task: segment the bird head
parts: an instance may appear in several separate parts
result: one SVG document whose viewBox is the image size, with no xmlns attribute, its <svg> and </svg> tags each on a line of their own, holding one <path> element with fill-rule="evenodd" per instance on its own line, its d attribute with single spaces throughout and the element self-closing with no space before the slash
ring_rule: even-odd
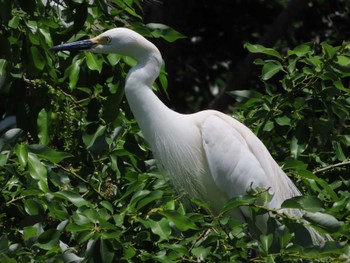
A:
<svg viewBox="0 0 350 263">
<path fill-rule="evenodd" d="M 53 47 L 49 50 L 56 51 L 72 51 L 76 50 L 89 51 L 96 53 L 104 53 L 102 54 L 114 53 L 129 56 L 137 60 L 141 60 L 145 56 L 154 51 L 158 51 L 156 47 L 142 36 L 132 30 L 125 28 L 115 28 L 107 31 L 93 38 L 59 45 Z"/>
</svg>

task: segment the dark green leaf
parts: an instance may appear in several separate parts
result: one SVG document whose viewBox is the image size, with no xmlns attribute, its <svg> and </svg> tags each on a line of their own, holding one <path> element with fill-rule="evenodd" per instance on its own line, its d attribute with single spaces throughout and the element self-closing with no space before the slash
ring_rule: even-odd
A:
<svg viewBox="0 0 350 263">
<path fill-rule="evenodd" d="M 247 206 L 253 204 L 256 200 L 256 198 L 251 196 L 239 196 L 229 200 L 225 205 L 223 209 L 221 210 L 221 214 L 223 214 L 231 210 L 240 206 Z"/>
<path fill-rule="evenodd" d="M 313 196 L 298 196 L 286 200 L 282 203 L 281 208 L 289 208 L 302 209 L 311 212 L 317 212 L 324 211 L 323 205 L 321 201 L 317 198 Z"/>
<path fill-rule="evenodd" d="M 28 147 L 28 150 L 33 153 L 34 153 L 39 157 L 43 159 L 48 160 L 53 163 L 58 163 L 62 161 L 64 159 L 73 157 L 72 156 L 72 155 L 68 153 L 56 151 L 46 146 L 38 144 L 33 144 Z"/>
<path fill-rule="evenodd" d="M 198 228 L 192 220 L 188 217 L 183 215 L 176 211 L 169 210 L 167 211 L 160 211 L 159 213 L 161 214 L 170 220 L 179 230 L 184 231 L 191 229 L 198 229 Z"/>
<path fill-rule="evenodd" d="M 169 225 L 169 221 L 167 219 L 163 218 L 159 221 L 157 221 L 149 220 L 149 224 L 151 228 L 152 232 L 160 237 L 159 241 L 166 240 L 168 240 L 171 234 L 171 229 Z"/>
<path fill-rule="evenodd" d="M 315 213 L 306 212 L 303 216 L 305 219 L 312 223 L 329 231 L 330 232 L 334 232 L 338 230 L 340 226 L 340 224 L 338 220 L 334 217 L 331 215 L 324 213 L 317 212 Z"/>
<path fill-rule="evenodd" d="M 289 126 L 291 123 L 291 119 L 287 116 L 283 116 L 275 118 L 276 123 L 281 126 Z"/>
<path fill-rule="evenodd" d="M 100 263 L 101 262 L 108 263 L 113 261 L 114 255 L 114 251 L 112 246 L 109 240 L 106 240 L 101 238 L 99 241 L 100 247 L 99 245 L 99 250 L 95 251 L 95 253 L 99 254 L 101 259 Z"/>
<path fill-rule="evenodd" d="M 94 134 L 85 134 L 83 137 L 83 141 L 87 148 L 88 149 L 92 147 L 97 139 L 99 137 L 104 134 L 106 127 L 104 126 L 100 126 L 96 131 Z"/>
<path fill-rule="evenodd" d="M 78 207 L 85 206 L 91 206 L 91 203 L 87 201 L 78 194 L 74 192 L 66 190 L 62 190 L 64 191 L 60 191 L 53 193 L 57 197 L 65 199 L 69 201 L 74 205 Z"/>
<path fill-rule="evenodd" d="M 16 141 L 23 132 L 22 130 L 18 128 L 15 128 L 8 131 L 0 137 L 0 151 L 2 151 L 7 145 L 12 143 Z"/>
<path fill-rule="evenodd" d="M 283 67 L 281 63 L 277 61 L 269 61 L 265 63 L 262 70 L 262 74 L 261 76 L 264 81 L 268 80 L 283 69 Z"/>
<path fill-rule="evenodd" d="M 31 54 L 33 63 L 37 69 L 41 71 L 42 70 L 44 69 L 45 65 L 46 62 L 44 58 L 37 47 L 35 46 L 31 46 L 30 49 Z"/>
<path fill-rule="evenodd" d="M 40 236 L 38 238 L 36 245 L 35 243 L 36 246 L 45 250 L 49 250 L 57 246 L 58 246 L 60 234 L 60 232 L 54 229 L 50 229 L 40 234 Z"/>
</svg>

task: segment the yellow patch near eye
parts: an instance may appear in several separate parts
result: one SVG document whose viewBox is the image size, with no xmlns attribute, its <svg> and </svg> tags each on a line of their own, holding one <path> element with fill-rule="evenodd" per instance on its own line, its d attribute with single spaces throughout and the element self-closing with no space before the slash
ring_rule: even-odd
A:
<svg viewBox="0 0 350 263">
<path fill-rule="evenodd" d="M 105 36 L 103 37 L 95 37 L 91 39 L 91 41 L 97 44 L 98 44 L 102 45 L 107 44 L 111 42 L 111 37 L 109 36 Z"/>
</svg>

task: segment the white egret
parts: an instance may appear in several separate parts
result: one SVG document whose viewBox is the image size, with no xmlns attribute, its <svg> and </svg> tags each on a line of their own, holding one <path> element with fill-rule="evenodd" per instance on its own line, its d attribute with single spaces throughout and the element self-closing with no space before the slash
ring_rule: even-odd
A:
<svg viewBox="0 0 350 263">
<path fill-rule="evenodd" d="M 125 84 L 125 91 L 128 103 L 143 133 L 144 137 L 149 144 L 156 159 L 157 165 L 169 175 L 175 187 L 184 189 L 191 196 L 208 202 L 214 212 L 219 212 L 228 200 L 239 195 L 244 195 L 252 187 L 258 187 L 266 189 L 273 195 L 272 201 L 265 205 L 272 209 L 278 209 L 284 200 L 301 195 L 298 189 L 277 164 L 261 141 L 244 125 L 233 118 L 215 110 L 208 110 L 186 115 L 178 113 L 168 108 L 153 92 L 152 85 L 159 74 L 162 61 L 162 57 L 156 46 L 134 31 L 124 28 L 116 28 L 107 31 L 94 38 L 56 46 L 51 49 L 55 51 L 66 50 L 85 50 L 97 53 L 115 53 L 132 57 L 138 62 L 128 73 Z M 319 244 L 324 242 L 324 237 L 310 227 L 308 228 L 314 243 Z M 256 219 L 255 224 L 261 232 L 266 232 L 267 221 L 265 216 Z M 231 212 L 232 216 L 244 220 L 247 216 L 247 210 L 241 207 Z M 294 209 L 282 211 L 292 217 L 302 217 L 301 211 Z"/>
</svg>

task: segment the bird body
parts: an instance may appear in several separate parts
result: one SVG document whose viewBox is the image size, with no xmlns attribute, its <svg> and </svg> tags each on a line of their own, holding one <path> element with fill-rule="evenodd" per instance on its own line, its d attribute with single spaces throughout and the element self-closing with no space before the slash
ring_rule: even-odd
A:
<svg viewBox="0 0 350 263">
<path fill-rule="evenodd" d="M 263 204 L 272 209 L 278 209 L 285 200 L 301 194 L 297 188 L 282 170 L 274 160 L 262 142 L 244 125 L 235 119 L 220 112 L 212 110 L 207 110 L 192 114 L 180 114 L 168 108 L 155 94 L 152 89 L 152 85 L 159 74 L 162 61 L 160 52 L 153 44 L 137 33 L 123 27 L 109 30 L 94 38 L 53 47 L 52 50 L 66 50 L 79 49 L 99 53 L 116 53 L 132 57 L 138 62 L 128 73 L 125 84 L 125 92 L 129 105 L 146 140 L 150 145 L 158 166 L 169 175 L 176 189 L 184 189 L 190 196 L 201 199 L 209 203 L 213 212 L 217 214 L 230 198 L 245 194 L 249 189 L 257 187 L 267 189 L 273 196 L 271 202 Z M 240 220 L 245 220 L 247 213 L 246 208 L 237 208 L 229 213 Z M 265 234 L 267 227 L 267 220 L 265 216 L 257 218 L 256 226 Z M 294 209 L 287 209 L 282 211 L 291 216 L 300 218 L 302 215 L 301 211 Z M 311 228 L 309 230 L 315 243 L 321 243 L 324 238 Z"/>
</svg>

